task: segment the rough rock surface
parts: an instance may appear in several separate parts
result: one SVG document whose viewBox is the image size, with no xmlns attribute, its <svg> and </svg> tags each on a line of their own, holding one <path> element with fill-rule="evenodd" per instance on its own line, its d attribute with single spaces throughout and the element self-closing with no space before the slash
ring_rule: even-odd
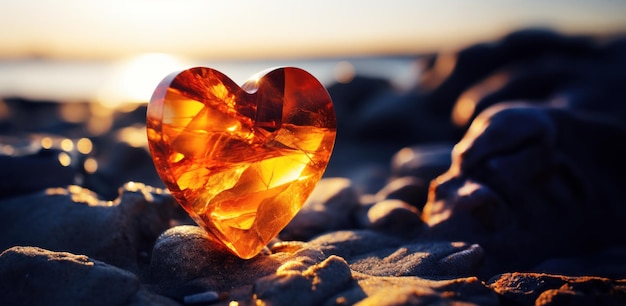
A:
<svg viewBox="0 0 626 306">
<path fill-rule="evenodd" d="M 36 152 L 19 152 L 17 156 L 10 156 L 0 155 L 0 167 L 2 170 L 0 173 L 0 198 L 39 191 L 44 188 L 55 187 L 63 187 L 72 184 L 77 173 L 76 169 L 62 166 L 58 161 L 58 154 L 61 154 L 60 150 L 40 150 Z M 1 142 L 14 142 L 19 140 L 4 138 Z M 47 175 L 50 173 L 55 173 L 55 176 Z M 36 177 L 39 179 L 32 179 Z"/>
<path fill-rule="evenodd" d="M 362 288 L 361 283 L 374 287 L 377 281 L 387 284 L 398 282 L 404 287 L 409 277 L 412 282 L 428 284 L 426 279 L 441 280 L 453 277 L 470 276 L 483 259 L 483 252 L 479 245 L 470 245 L 460 242 L 440 242 L 424 243 L 410 242 L 368 230 L 332 232 L 318 237 L 307 243 L 275 242 L 268 251 L 250 260 L 241 260 L 215 247 L 203 230 L 196 226 L 178 226 L 166 231 L 156 242 L 151 264 L 151 281 L 159 286 L 159 292 L 173 299 L 182 300 L 184 296 L 176 295 L 182 293 L 191 294 L 210 290 L 222 293 L 230 299 L 247 301 L 253 298 L 272 304 L 290 304 L 317 305 L 339 300 L 356 302 L 354 294 Z M 466 280 L 473 283 L 478 280 Z M 366 297 L 359 294 L 360 299 Z M 248 277 L 242 278 L 242 273 Z"/>
<path fill-rule="evenodd" d="M 622 157 L 626 155 L 626 149 L 613 143 L 626 141 L 626 128 L 623 124 L 600 118 L 557 109 L 531 106 L 496 107 L 480 115 L 473 123 L 464 139 L 453 150 L 453 163 L 450 169 L 433 183 L 433 194 L 424 208 L 423 218 L 436 236 L 477 242 L 506 265 L 529 268 L 546 258 L 576 253 L 626 243 L 622 230 L 622 216 L 626 215 L 625 190 L 615 186 L 616 179 L 626 174 L 626 163 Z"/>
<path fill-rule="evenodd" d="M 65 252 L 54 252 L 35 247 L 11 247 L 0 254 L 0 296 L 4 305 L 164 305 L 177 305 L 174 301 L 152 293 L 143 288 L 138 277 L 132 273 L 82 255 L 76 255 Z"/>
<path fill-rule="evenodd" d="M 488 286 L 501 296 L 502 302 L 519 305 L 563 305 L 618 305 L 626 303 L 626 280 L 613 280 L 605 278 L 588 276 L 572 277 L 556 275 L 533 273 L 508 273 L 495 276 L 488 282 Z"/>
<path fill-rule="evenodd" d="M 307 240 L 321 233 L 351 228 L 354 227 L 353 222 L 352 215 L 359 205 L 359 196 L 357 191 L 349 179 L 343 178 L 329 178 L 319 182 L 299 212 L 280 234 L 279 237 L 284 240 Z"/>
<path fill-rule="evenodd" d="M 74 185 L 67 188 L 52 188 L 36 193 L 11 198 L 0 201 L 0 248 L 4 249 L 14 246 L 36 246 L 56 251 L 64 251 L 88 256 L 127 269 L 136 270 L 138 265 L 146 263 L 155 240 L 162 232 L 171 226 L 171 222 L 181 210 L 173 199 L 166 191 L 137 183 L 131 182 L 121 188 L 119 197 L 113 201 L 102 200 L 93 192 Z"/>
</svg>

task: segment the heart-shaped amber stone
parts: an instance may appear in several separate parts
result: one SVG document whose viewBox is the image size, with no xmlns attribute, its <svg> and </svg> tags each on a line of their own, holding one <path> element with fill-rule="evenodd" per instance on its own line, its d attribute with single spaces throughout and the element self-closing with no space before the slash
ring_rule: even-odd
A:
<svg viewBox="0 0 626 306">
<path fill-rule="evenodd" d="M 330 158 L 336 135 L 336 121 L 332 101 L 324 86 L 314 77 L 303 69 L 289 67 L 275 69 L 258 74 L 240 87 L 223 74 L 210 68 L 197 67 L 168 75 L 156 88 L 147 109 L 147 132 L 151 154 L 159 175 L 178 202 L 200 226 L 204 228 L 216 242 L 221 243 L 237 256 L 247 259 L 253 257 L 292 220 L 321 178 Z"/>
</svg>

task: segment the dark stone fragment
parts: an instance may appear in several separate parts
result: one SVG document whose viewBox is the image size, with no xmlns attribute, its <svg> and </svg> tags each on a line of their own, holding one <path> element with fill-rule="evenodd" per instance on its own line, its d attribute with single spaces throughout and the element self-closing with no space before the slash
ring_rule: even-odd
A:
<svg viewBox="0 0 626 306">
<path fill-rule="evenodd" d="M 64 151 L 53 149 L 48 150 L 42 149 L 34 153 L 16 156 L 0 155 L 0 195 L 0 199 L 35 192 L 51 187 L 63 187 L 73 184 L 79 171 L 73 167 L 63 166 L 59 161 L 59 155 Z"/>
<path fill-rule="evenodd" d="M 561 56 L 584 58 L 597 55 L 599 48 L 590 37 L 578 36 L 568 36 L 546 29 L 525 29 L 510 34 L 495 42 L 476 44 L 458 52 L 453 69 L 441 84 L 425 96 L 427 109 L 434 114 L 444 116 L 450 114 L 454 104 L 461 93 L 477 82 L 500 69 L 508 65 L 539 57 L 556 55 Z"/>
<path fill-rule="evenodd" d="M 150 253 L 152 245 L 160 233 L 170 226 L 170 222 L 180 209 L 169 193 L 138 183 L 129 183 L 120 189 L 120 196 L 114 201 L 103 200 L 89 190 L 76 186 L 65 188 L 52 188 L 36 193 L 7 199 L 0 201 L 0 243 L 0 250 L 19 245 L 27 245 L 40 247 L 56 251 L 65 251 L 88 256 L 135 272 L 141 266 L 147 264 L 146 260 Z"/>
<path fill-rule="evenodd" d="M 401 200 L 384 200 L 375 204 L 369 209 L 367 214 L 368 218 L 368 222 L 367 227 L 374 230 L 400 237 L 410 237 L 414 236 L 421 231 L 423 223 L 420 218 L 418 209 Z"/>
<path fill-rule="evenodd" d="M 478 243 L 485 248 L 493 264 L 498 263 L 513 269 L 527 269 L 548 258 L 580 254 L 610 246 L 626 244 L 625 236 L 620 234 L 623 226 L 622 217 L 626 212 L 623 200 L 626 196 L 620 182 L 626 170 L 626 148 L 614 144 L 626 142 L 626 125 L 603 117 L 559 109 L 523 106 L 502 106 L 491 109 L 477 118 L 462 141 L 456 145 L 450 170 L 432 183 L 432 192 L 421 216 L 430 226 L 429 234 L 448 239 L 457 239 Z"/>
<path fill-rule="evenodd" d="M 499 295 L 504 303 L 518 305 L 623 305 L 626 301 L 626 280 L 614 280 L 605 278 L 589 276 L 582 276 L 572 277 L 557 275 L 534 273 L 505 273 L 494 277 L 486 284 Z"/>
<path fill-rule="evenodd" d="M 326 178 L 319 182 L 301 209 L 286 227 L 279 234 L 280 239 L 285 240 L 299 240 L 306 241 L 317 235 L 327 232 L 351 228 L 354 227 L 353 212 L 359 207 L 359 200 L 358 193 L 355 189 L 350 180 L 345 178 Z"/>
<path fill-rule="evenodd" d="M 14 247 L 4 251 L 0 255 L 0 302 L 4 305 L 129 305 L 179 305 L 173 301 L 148 292 L 142 288 L 138 277 L 132 273 L 99 261 L 93 260 L 83 255 L 76 255 L 64 252 L 55 252 L 35 247 Z"/>
<path fill-rule="evenodd" d="M 433 144 L 431 145 L 422 145 L 407 147 L 400 150 L 394 154 L 391 160 L 391 172 L 392 177 L 415 177 L 427 183 L 447 171 L 451 163 L 451 153 L 453 146 L 452 144 Z"/>
<path fill-rule="evenodd" d="M 384 200 L 401 200 L 421 210 L 426 202 L 428 193 L 428 184 L 421 179 L 410 176 L 401 177 L 392 179 L 387 185 L 377 192 L 375 196 L 377 200 L 381 201 Z"/>
</svg>

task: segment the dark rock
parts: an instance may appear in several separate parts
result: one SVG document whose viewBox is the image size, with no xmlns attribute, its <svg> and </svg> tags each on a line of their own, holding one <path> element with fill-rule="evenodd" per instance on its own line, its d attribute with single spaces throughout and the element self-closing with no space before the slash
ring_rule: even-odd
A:
<svg viewBox="0 0 626 306">
<path fill-rule="evenodd" d="M 207 292 L 202 292 L 190 295 L 188 295 L 183 298 L 183 302 L 186 304 L 208 304 L 217 302 L 221 299 L 218 293 L 214 291 L 205 291 Z"/>
<path fill-rule="evenodd" d="M 509 65 L 522 62 L 530 59 L 547 56 L 561 56 L 583 58 L 598 55 L 598 47 L 590 37 L 562 35 L 556 32 L 546 29 L 526 29 L 509 34 L 496 42 L 476 44 L 460 51 L 456 54 L 451 74 L 445 76 L 445 80 L 433 90 L 425 96 L 425 101 L 428 110 L 432 113 L 444 116 L 450 114 L 454 104 L 461 93 L 480 80 L 497 71 Z"/>
<path fill-rule="evenodd" d="M 211 290 L 218 292 L 228 291 L 234 288 L 251 285 L 255 280 L 267 275 L 273 274 L 279 266 L 288 260 L 296 258 L 308 258 L 303 260 L 309 260 L 310 253 L 305 254 L 296 250 L 292 252 L 279 252 L 270 256 L 266 251 L 249 260 L 243 260 L 231 254 L 223 247 L 210 239 L 207 233 L 199 227 L 186 225 L 171 228 L 161 235 L 154 246 L 150 268 L 150 282 L 156 285 L 161 292 L 166 292 L 170 296 L 177 298 L 182 298 L 182 296 L 174 296 L 176 292 L 187 285 L 192 284 L 199 288 L 205 288 L 201 291 Z M 322 260 L 320 251 L 317 251 L 317 260 Z M 186 295 L 193 293 L 185 291 Z"/>
<path fill-rule="evenodd" d="M 380 190 L 375 195 L 376 199 L 380 201 L 387 200 L 401 200 L 419 209 L 423 207 L 426 202 L 428 193 L 428 183 L 419 178 L 411 176 L 406 176 L 404 177 L 394 178 Z"/>
<path fill-rule="evenodd" d="M 451 123 L 448 117 L 436 116 L 424 110 L 420 95 L 416 92 L 412 91 L 405 93 L 396 93 L 392 92 L 382 95 L 378 95 L 370 99 L 365 107 L 355 114 L 351 128 L 356 140 L 382 143 L 394 150 L 416 143 L 425 143 L 439 141 L 454 140 L 457 136 L 456 129 Z"/>
<path fill-rule="evenodd" d="M 598 52 L 581 57 L 573 57 L 561 54 L 554 54 L 527 59 L 523 61 L 511 63 L 505 68 L 484 79 L 477 80 L 476 84 L 464 91 L 458 99 L 453 112 L 457 124 L 467 127 L 476 116 L 489 107 L 502 102 L 515 101 L 533 101 L 537 104 L 549 104 L 560 107 L 603 113 L 623 119 L 626 118 L 626 107 L 621 103 L 612 102 L 626 95 L 626 90 L 622 85 L 626 80 L 626 74 L 623 70 L 626 66 L 626 59 L 622 56 L 615 56 L 606 48 L 598 48 Z M 466 118 L 461 120 L 462 115 Z"/>
<path fill-rule="evenodd" d="M 126 109 L 122 108 L 116 110 L 113 114 L 113 124 L 111 128 L 113 130 L 117 130 L 138 124 L 145 124 L 146 118 L 147 104 L 138 104 L 134 105 L 128 105 Z"/>
<path fill-rule="evenodd" d="M 349 179 L 357 192 L 360 194 L 374 194 L 386 184 L 389 178 L 389 170 L 387 166 L 382 164 L 368 164 L 364 160 L 362 165 L 352 170 L 344 172 L 344 177 Z"/>
<path fill-rule="evenodd" d="M 212 241 L 204 230 L 197 226 L 186 225 L 171 228 L 162 234 L 154 245 L 150 267 L 151 273 L 150 279 L 152 283 L 161 285 L 163 287 L 181 287 L 191 281 L 203 277 L 203 285 L 208 289 L 220 292 L 232 287 L 243 286 L 260 277 L 272 273 L 280 264 L 263 253 L 250 260 L 243 260 L 231 254 L 221 245 Z M 241 278 L 244 273 L 247 277 Z"/>
<path fill-rule="evenodd" d="M 402 240 L 397 237 L 366 230 L 336 232 L 320 236 L 309 242 L 306 247 L 321 250 L 326 256 L 335 255 L 344 258 L 349 264 L 352 270 L 372 276 L 415 276 L 436 279 L 448 277 L 459 277 L 472 275 L 481 265 L 484 255 L 482 248 L 477 245 L 471 245 L 461 242 L 423 241 L 408 241 Z"/>
<path fill-rule="evenodd" d="M 169 193 L 138 183 L 130 182 L 120 189 L 120 195 L 115 201 L 104 201 L 90 191 L 77 186 L 71 186 L 67 188 L 53 188 L 37 193 L 12 198 L 0 201 L 0 230 L 3 234 L 0 238 L 0 250 L 19 245 L 36 246 L 56 251 L 67 251 L 88 256 L 127 269 L 136 270 L 139 264 L 146 264 L 153 244 L 158 235 L 170 226 L 170 220 L 180 209 Z"/>
<path fill-rule="evenodd" d="M 585 276 L 571 277 L 556 275 L 533 273 L 505 273 L 494 277 L 488 282 L 488 286 L 494 290 L 501 298 L 504 303 L 518 305 L 620 305 L 626 302 L 626 280 L 613 280 L 599 277 Z"/>
<path fill-rule="evenodd" d="M 297 242 L 276 242 L 271 245 L 271 254 L 266 252 L 248 260 L 242 260 L 228 253 L 209 239 L 207 234 L 197 226 L 179 226 L 166 231 L 157 241 L 152 257 L 150 283 L 159 293 L 182 302 L 184 297 L 209 291 L 217 292 L 221 302 L 236 301 L 243 303 L 258 301 L 270 302 L 274 305 L 292 305 L 297 302 L 319 305 L 342 299 L 355 302 L 368 296 L 359 293 L 358 286 L 365 285 L 369 287 L 389 288 L 406 282 L 405 277 L 438 279 L 470 275 L 480 263 L 483 257 L 483 251 L 479 246 L 456 242 L 407 242 L 394 237 L 369 231 L 355 231 L 335 232 L 320 236 L 309 243 Z M 450 298 L 435 289 L 440 298 Z M 422 286 L 429 284 L 422 279 Z M 393 278 L 389 276 L 404 276 L 401 278 Z M 351 277 L 356 272 L 358 277 Z"/>
<path fill-rule="evenodd" d="M 229 300 L 248 301 L 252 299 L 252 287 L 257 281 L 267 277 L 264 282 L 274 283 L 274 277 L 281 275 L 281 271 L 298 271 L 302 272 L 320 263 L 326 259 L 322 252 L 313 248 L 305 247 L 305 244 L 283 243 L 275 243 L 272 249 L 274 253 L 264 252 L 249 260 L 243 260 L 229 253 L 216 243 L 211 241 L 204 230 L 196 226 L 178 226 L 170 229 L 163 234 L 156 243 L 153 251 L 149 282 L 160 293 L 176 300 L 183 301 L 185 296 L 208 291 L 213 291 L 225 294 Z M 268 297 L 274 294 L 269 292 L 275 290 L 259 283 L 261 289 Z"/>
<path fill-rule="evenodd" d="M 136 181 L 160 188 L 165 187 L 158 175 L 155 168 L 150 154 L 146 148 L 142 147 L 137 147 L 124 142 L 112 144 L 106 157 L 101 157 L 98 171 L 86 177 L 85 181 L 83 185 L 87 188 L 91 189 L 104 198 L 109 199 L 115 198 L 117 194 L 117 187 L 129 181 Z"/>
<path fill-rule="evenodd" d="M 328 256 L 333 255 L 339 256 L 343 258 L 348 258 L 383 248 L 400 247 L 405 241 L 399 237 L 395 237 L 369 230 L 354 230 L 352 231 L 340 231 L 318 236 L 307 243 L 308 248 L 318 249 Z"/>
<path fill-rule="evenodd" d="M 377 203 L 376 197 L 370 194 L 368 195 L 364 195 L 360 197 L 360 204 L 354 213 L 355 224 L 357 229 L 365 228 L 369 225 L 369 221 L 368 212 L 373 205 Z"/>
<path fill-rule="evenodd" d="M 553 256 L 565 256 L 626 243 L 624 236 L 620 234 L 622 226 L 621 218 L 626 212 L 623 200 L 626 196 L 619 180 L 626 171 L 625 148 L 614 144 L 626 142 L 626 127 L 621 123 L 594 116 L 564 110 L 536 107 L 519 106 L 495 108 L 482 114 L 474 122 L 463 140 L 454 148 L 452 165 L 449 171 L 433 182 L 432 192 L 421 216 L 431 227 L 430 233 L 436 236 L 480 243 L 489 254 L 502 259 L 508 267 L 527 268 Z"/>
<path fill-rule="evenodd" d="M 189 225 L 172 227 L 166 231 L 159 237 L 154 246 L 151 259 L 151 280 L 156 283 L 173 282 L 182 284 L 199 277 L 203 276 L 203 272 L 209 266 L 211 261 L 216 260 L 225 260 L 233 257 L 225 248 L 218 244 L 211 241 L 208 235 L 204 230 L 197 226 Z"/>
<path fill-rule="evenodd" d="M 352 133 L 348 131 L 352 128 L 350 123 L 353 121 L 354 114 L 358 112 L 369 99 L 380 94 L 388 92 L 392 89 L 390 82 L 386 79 L 357 76 L 348 83 L 335 83 L 327 87 L 327 89 L 333 101 L 338 124 L 337 129 L 344 132 L 337 134 L 338 139 L 337 144 L 341 145 L 343 139 L 352 139 Z"/>
<path fill-rule="evenodd" d="M 279 235 L 280 239 L 285 240 L 307 240 L 318 234 L 336 230 L 347 229 L 353 227 L 353 212 L 359 207 L 359 198 L 357 193 L 350 180 L 343 178 L 327 178 L 321 180 L 316 186 L 312 193 L 296 216 L 283 230 Z"/>
<path fill-rule="evenodd" d="M 343 304 L 353 304 L 355 299 L 361 304 L 368 305 L 382 305 L 386 306 L 399 305 L 452 305 L 456 304 L 465 305 L 479 305 L 483 306 L 500 305 L 497 295 L 486 287 L 481 281 L 474 277 L 435 281 L 412 277 L 378 277 L 364 276 L 355 272 L 354 276 L 359 284 L 359 288 L 334 300 L 346 302 Z M 361 296 L 365 296 L 361 301 L 357 298 Z"/>
<path fill-rule="evenodd" d="M 422 145 L 403 148 L 393 155 L 391 159 L 391 173 L 392 177 L 415 177 L 425 182 L 429 182 L 437 177 L 447 171 L 451 163 L 451 152 L 454 145 L 448 144 L 433 144 L 429 145 Z"/>
<path fill-rule="evenodd" d="M 446 242 L 421 242 L 412 244 L 405 244 L 396 248 L 381 248 L 347 258 L 351 268 L 356 271 L 373 276 L 415 276 L 423 278 L 434 279 L 456 278 L 473 275 L 482 262 L 485 253 L 480 246 L 467 244 L 459 242 L 454 243 Z"/>
<path fill-rule="evenodd" d="M 62 187 L 73 184 L 79 172 L 76 168 L 62 165 L 59 161 L 59 154 L 65 154 L 70 159 L 69 155 L 65 151 L 54 149 L 41 149 L 36 152 L 19 155 L 4 155 L 0 154 L 0 181 L 0 199 L 40 191 L 46 188 L 53 187 Z"/>
<path fill-rule="evenodd" d="M 261 304 L 266 303 L 272 305 L 319 305 L 326 301 L 333 295 L 343 290 L 352 283 L 352 278 L 351 271 L 346 262 L 342 258 L 335 256 L 331 256 L 320 263 L 307 267 L 304 271 L 300 265 L 294 265 L 289 262 L 278 268 L 275 274 L 264 277 L 255 282 L 253 290 L 256 302 Z"/>
<path fill-rule="evenodd" d="M 173 301 L 150 293 L 141 286 L 139 278 L 132 273 L 82 255 L 76 255 L 64 252 L 56 252 L 34 247 L 14 247 L 4 251 L 0 255 L 0 302 L 4 305 L 179 305 Z"/>
<path fill-rule="evenodd" d="M 373 205 L 367 212 L 368 221 L 365 227 L 378 231 L 400 237 L 415 237 L 422 229 L 423 223 L 420 217 L 418 209 L 401 200 L 383 200 Z"/>
<path fill-rule="evenodd" d="M 626 258 L 626 246 L 615 246 L 581 255 L 577 253 L 567 257 L 553 258 L 548 259 L 531 269 L 532 271 L 550 274 L 554 274 L 572 276 L 586 276 L 590 275 L 604 277 L 614 279 L 626 279 L 626 264 L 623 259 Z"/>
<path fill-rule="evenodd" d="M 420 100 L 424 106 L 422 113 L 443 118 L 452 115 L 452 121 L 464 131 L 482 111 L 498 103 L 522 101 L 545 105 L 603 113 L 624 120 L 626 116 L 626 106 L 622 103 L 613 103 L 626 95 L 626 89 L 623 85 L 626 80 L 626 58 L 623 54 L 626 39 L 622 35 L 610 39 L 585 36 L 563 35 L 547 29 L 527 29 L 511 33 L 497 41 L 472 45 L 452 55 L 439 55 L 434 64 L 429 65 L 419 86 L 421 90 Z"/>
<path fill-rule="evenodd" d="M 3 99 L 12 115 L 8 119 L 8 125 L 1 132 L 5 134 L 28 133 L 53 133 L 61 131 L 67 131 L 68 127 L 59 117 L 60 104 L 56 101 L 46 100 L 32 100 L 19 97 L 7 97 Z"/>
<path fill-rule="evenodd" d="M 327 88 L 328 91 L 335 105 L 336 111 L 340 113 L 345 110 L 347 114 L 353 111 L 360 109 L 367 99 L 382 92 L 386 92 L 392 89 L 391 83 L 386 79 L 361 76 L 357 76 L 348 83 L 334 83 Z"/>
<path fill-rule="evenodd" d="M 489 107 L 502 102 L 523 101 L 546 105 L 555 97 L 562 96 L 562 90 L 576 79 L 576 75 L 586 72 L 577 66 L 580 61 L 557 57 L 535 59 L 530 62 L 522 62 L 495 73 L 484 79 L 480 80 L 461 94 L 453 109 L 453 117 L 456 124 L 466 129 L 476 116 Z"/>
<path fill-rule="evenodd" d="M 337 121 L 337 137 L 331 158 L 326 171 L 326 177 L 368 178 L 364 176 L 350 175 L 350 172 L 358 172 L 369 163 L 376 165 L 385 165 L 389 155 L 393 153 L 393 149 L 378 145 L 376 142 L 367 139 L 362 142 L 356 142 L 354 135 L 354 122 L 357 115 L 369 102 L 374 97 L 387 94 L 393 90 L 390 81 L 385 79 L 360 76 L 357 76 L 348 83 L 334 83 L 327 87 L 329 94 L 333 100 Z M 359 186 L 362 182 L 356 182 Z M 368 150 L 364 151 L 365 146 Z"/>
</svg>

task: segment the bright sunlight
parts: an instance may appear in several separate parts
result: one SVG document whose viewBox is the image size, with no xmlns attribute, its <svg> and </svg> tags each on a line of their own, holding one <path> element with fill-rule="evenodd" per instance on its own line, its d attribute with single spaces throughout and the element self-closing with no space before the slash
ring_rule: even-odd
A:
<svg viewBox="0 0 626 306">
<path fill-rule="evenodd" d="M 96 100 L 103 105 L 111 107 L 116 107 L 124 103 L 144 103 L 148 102 L 155 88 L 162 79 L 169 74 L 189 67 L 185 60 L 181 58 L 166 54 L 158 53 L 149 53 L 122 60 L 115 64 L 112 69 L 108 80 L 99 91 Z"/>
</svg>

